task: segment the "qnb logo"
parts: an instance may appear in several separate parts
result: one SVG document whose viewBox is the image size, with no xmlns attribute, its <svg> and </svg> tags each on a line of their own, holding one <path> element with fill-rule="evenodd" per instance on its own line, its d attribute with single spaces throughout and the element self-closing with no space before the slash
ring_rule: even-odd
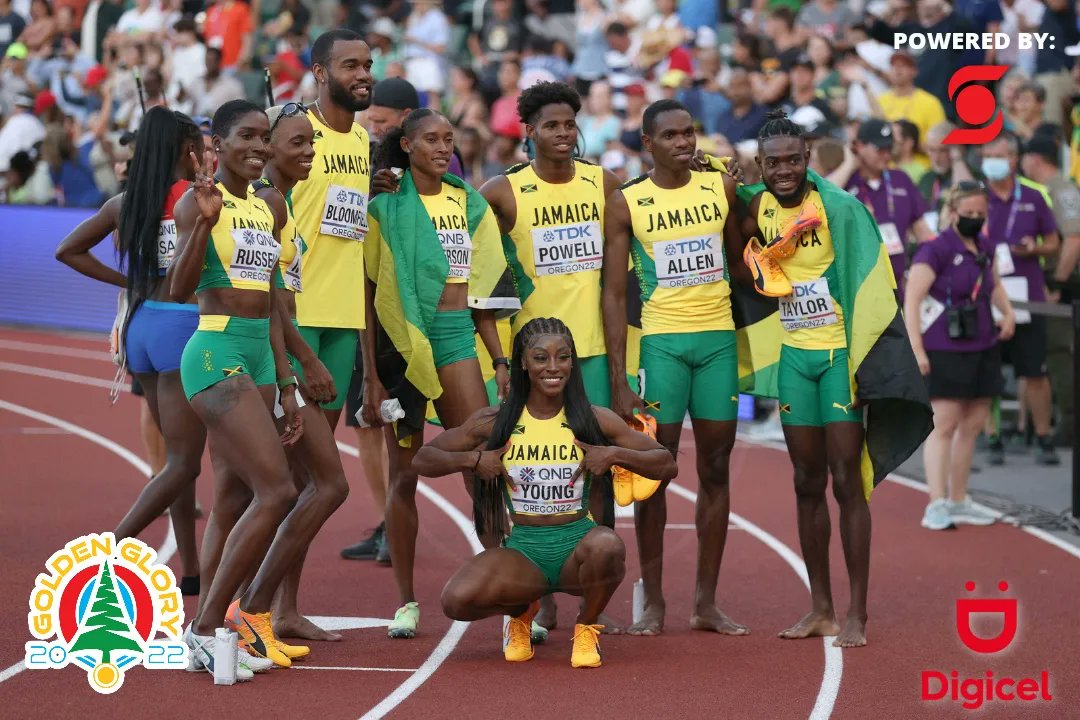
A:
<svg viewBox="0 0 1080 720">
<path fill-rule="evenodd" d="M 982 144 L 991 141 L 1001 132 L 1004 122 L 1003 114 L 997 107 L 996 99 L 988 87 L 977 83 L 997 81 L 1010 69 L 1007 65 L 987 65 L 985 66 L 967 66 L 954 73 L 949 82 L 948 89 L 948 96 L 955 106 L 958 118 L 965 123 L 976 127 L 955 129 L 943 139 L 943 144 L 958 145 Z"/>
<path fill-rule="evenodd" d="M 957 669 L 945 670 L 924 670 L 921 674 L 921 697 L 924 702 L 947 702 L 956 703 L 966 710 L 977 710 L 987 703 L 995 702 L 1013 705 L 1023 702 L 1047 702 L 1052 700 L 1049 670 L 1042 670 L 1037 677 L 998 677 L 993 669 L 987 669 L 979 673 L 966 673 Z M 960 598 L 955 601 L 955 626 L 958 638 L 967 649 L 981 656 L 997 654 L 1009 648 L 1016 639 L 1019 626 L 1019 601 L 1015 597 L 977 598 Z M 1001 626 L 996 635 L 984 637 L 971 626 L 976 616 L 993 618 Z M 969 594 L 976 590 L 976 583 L 968 580 L 964 587 Z M 997 587 L 1003 593 L 1009 591 L 1009 584 L 1002 580 Z"/>
</svg>

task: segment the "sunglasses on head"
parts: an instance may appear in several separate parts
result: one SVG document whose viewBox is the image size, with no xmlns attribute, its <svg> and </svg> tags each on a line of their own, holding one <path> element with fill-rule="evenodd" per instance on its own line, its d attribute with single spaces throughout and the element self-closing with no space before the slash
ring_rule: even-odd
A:
<svg viewBox="0 0 1080 720">
<path fill-rule="evenodd" d="M 281 111 L 270 127 L 270 133 L 272 134 L 277 124 L 283 119 L 308 113 L 308 108 L 303 103 L 297 102 L 289 102 L 284 104 Z"/>
</svg>

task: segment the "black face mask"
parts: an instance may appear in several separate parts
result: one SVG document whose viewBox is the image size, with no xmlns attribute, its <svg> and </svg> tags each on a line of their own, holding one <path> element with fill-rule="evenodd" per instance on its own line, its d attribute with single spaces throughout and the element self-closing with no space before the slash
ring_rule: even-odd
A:
<svg viewBox="0 0 1080 720">
<path fill-rule="evenodd" d="M 964 237 L 975 238 L 984 226 L 986 219 L 985 217 L 959 217 L 956 223 L 957 232 Z"/>
</svg>

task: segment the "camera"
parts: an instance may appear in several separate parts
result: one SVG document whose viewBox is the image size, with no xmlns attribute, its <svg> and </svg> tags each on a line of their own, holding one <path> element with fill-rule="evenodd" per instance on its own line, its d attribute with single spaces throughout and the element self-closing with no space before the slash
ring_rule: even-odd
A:
<svg viewBox="0 0 1080 720">
<path fill-rule="evenodd" d="M 946 311 L 948 338 L 955 340 L 968 340 L 973 339 L 977 336 L 978 318 L 977 307 L 971 303 L 961 306 L 950 306 Z"/>
</svg>

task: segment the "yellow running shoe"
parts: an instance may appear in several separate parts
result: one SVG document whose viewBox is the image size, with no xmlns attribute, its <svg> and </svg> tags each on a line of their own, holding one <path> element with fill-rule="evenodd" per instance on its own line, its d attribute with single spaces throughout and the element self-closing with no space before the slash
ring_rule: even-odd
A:
<svg viewBox="0 0 1080 720">
<path fill-rule="evenodd" d="M 291 660 L 300 659 L 306 657 L 310 654 L 310 648 L 307 646 L 302 646 L 290 645 L 280 640 L 276 640 L 277 648 Z"/>
<path fill-rule="evenodd" d="M 767 297 L 784 297 L 792 294 L 793 288 L 790 281 L 784 273 L 775 259 L 767 259 L 762 256 L 762 251 L 759 239 L 754 236 L 747 244 L 744 250 L 743 257 L 745 263 L 752 273 L 755 289 L 758 293 Z"/>
<path fill-rule="evenodd" d="M 601 656 L 599 650 L 599 641 L 600 631 L 605 626 L 599 625 L 592 625 L 576 624 L 574 632 L 572 657 L 571 659 L 572 667 L 576 668 L 589 667 L 593 668 L 601 666 Z"/>
<path fill-rule="evenodd" d="M 273 635 L 270 612 L 252 614 L 241 611 L 238 599 L 229 606 L 225 620 L 226 626 L 238 633 L 239 638 L 250 654 L 270 660 L 277 666 L 287 668 L 291 666 L 291 659 L 279 649 L 277 640 Z"/>
<path fill-rule="evenodd" d="M 800 213 L 785 226 L 781 230 L 780 234 L 767 243 L 760 253 L 765 259 L 790 258 L 795 252 L 798 246 L 797 241 L 803 233 L 821 226 L 822 222 L 815 206 L 810 203 L 804 203 L 800 209 Z"/>
<path fill-rule="evenodd" d="M 619 466 L 612 466 L 612 477 L 615 500 L 619 506 L 626 507 L 635 501 L 640 502 L 646 500 L 654 494 L 661 485 L 660 481 L 650 479 Z M 644 414 L 638 414 L 628 423 L 632 428 L 655 440 L 656 436 L 656 419 L 650 415 Z"/>
<path fill-rule="evenodd" d="M 510 619 L 506 629 L 506 641 L 504 649 L 504 657 L 507 662 L 523 662 L 533 659 L 534 651 L 532 643 L 532 622 L 539 609 L 539 601 L 534 601 L 522 615 Z"/>
</svg>

